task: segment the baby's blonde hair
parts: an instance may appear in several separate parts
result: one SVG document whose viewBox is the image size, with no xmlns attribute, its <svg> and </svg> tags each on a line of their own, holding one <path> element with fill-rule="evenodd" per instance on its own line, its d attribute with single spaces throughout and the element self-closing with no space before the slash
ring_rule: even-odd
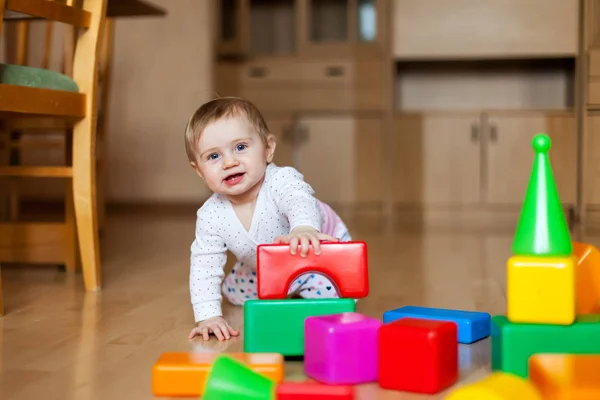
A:
<svg viewBox="0 0 600 400">
<path fill-rule="evenodd" d="M 190 162 L 196 162 L 196 155 L 200 138 L 206 127 L 210 124 L 223 118 L 235 116 L 244 116 L 256 130 L 266 146 L 270 132 L 263 116 L 256 106 L 249 101 L 235 97 L 223 97 L 205 103 L 197 109 L 188 122 L 185 131 L 185 147 L 188 158 Z"/>
</svg>

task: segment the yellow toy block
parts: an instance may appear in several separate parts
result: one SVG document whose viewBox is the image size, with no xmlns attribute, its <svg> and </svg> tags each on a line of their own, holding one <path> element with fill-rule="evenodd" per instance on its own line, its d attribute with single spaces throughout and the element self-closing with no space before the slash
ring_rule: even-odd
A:
<svg viewBox="0 0 600 400">
<path fill-rule="evenodd" d="M 537 389 L 532 383 L 525 379 L 511 374 L 501 372 L 497 372 L 489 375 L 480 381 L 462 386 L 455 389 L 446 396 L 444 400 L 538 400 L 542 400 L 542 396 Z"/>
<path fill-rule="evenodd" d="M 600 354 L 534 354 L 529 359 L 529 380 L 534 384 L 545 399 L 600 399 Z"/>
<path fill-rule="evenodd" d="M 576 318 L 575 267 L 577 260 L 575 256 L 565 257 L 512 256 L 507 263 L 507 317 L 511 322 L 568 325 L 572 324 Z"/>
</svg>

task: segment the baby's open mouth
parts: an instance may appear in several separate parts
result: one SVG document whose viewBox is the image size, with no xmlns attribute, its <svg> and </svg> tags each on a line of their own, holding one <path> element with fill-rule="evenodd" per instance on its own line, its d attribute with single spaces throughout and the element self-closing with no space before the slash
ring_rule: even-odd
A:
<svg viewBox="0 0 600 400">
<path fill-rule="evenodd" d="M 225 180 L 226 181 L 230 182 L 242 177 L 245 174 L 243 173 L 235 173 L 237 174 L 233 174 L 226 177 Z"/>
</svg>

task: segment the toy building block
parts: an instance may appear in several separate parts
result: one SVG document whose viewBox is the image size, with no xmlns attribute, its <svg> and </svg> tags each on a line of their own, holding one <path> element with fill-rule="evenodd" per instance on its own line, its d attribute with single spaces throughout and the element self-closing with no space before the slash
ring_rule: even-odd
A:
<svg viewBox="0 0 600 400">
<path fill-rule="evenodd" d="M 212 367 L 205 384 L 205 390 L 201 400 L 222 400 L 226 399 L 233 400 L 273 400 L 275 396 L 276 383 L 270 379 L 251 369 L 246 365 L 238 360 L 221 353 L 215 360 Z"/>
<path fill-rule="evenodd" d="M 386 389 L 429 394 L 435 394 L 447 388 L 457 382 L 459 374 L 459 368 L 457 334 L 457 326 L 454 322 L 407 318 L 403 318 L 396 321 L 383 325 L 379 330 L 378 372 L 379 376 L 379 386 Z"/>
<path fill-rule="evenodd" d="M 491 337 L 492 345 L 492 370 L 515 374 L 526 379 L 529 373 L 528 360 L 533 354 L 544 353 L 589 354 L 600 353 L 600 328 L 600 315 L 583 315 L 577 317 L 576 321 L 571 325 L 512 323 L 504 316 L 492 316 L 492 323 Z"/>
<path fill-rule="evenodd" d="M 573 323 L 576 317 L 575 274 L 576 257 L 543 257 L 515 256 L 510 258 L 507 264 L 507 317 L 512 322 L 569 325 Z"/>
<path fill-rule="evenodd" d="M 513 375 L 500 372 L 495 372 L 476 382 L 461 386 L 451 391 L 444 400 L 533 400 L 542 400 L 543 398 L 535 386 L 527 380 Z"/>
<path fill-rule="evenodd" d="M 535 155 L 532 171 L 513 242 L 512 249 L 513 254 L 521 256 L 568 257 L 572 255 L 573 249 L 568 227 L 554 179 L 548 152 L 551 146 L 551 140 L 546 134 L 538 134 L 533 138 L 532 145 Z"/>
<path fill-rule="evenodd" d="M 491 314 L 483 312 L 468 311 L 426 307 L 416 306 L 406 306 L 386 311 L 383 315 L 383 323 L 388 323 L 406 317 L 444 321 L 450 321 L 457 324 L 458 332 L 458 343 L 470 344 L 489 336 L 491 327 Z"/>
<path fill-rule="evenodd" d="M 596 247 L 585 243 L 573 242 L 574 254 L 577 260 L 576 273 L 576 312 L 578 315 L 587 314 L 596 314 L 600 313 L 600 253 Z"/>
<path fill-rule="evenodd" d="M 367 250 L 367 243 L 360 241 L 352 242 L 322 242 L 321 247 L 321 254 L 315 255 L 311 247 L 306 257 L 302 257 L 299 252 L 295 255 L 290 254 L 288 244 L 260 244 L 257 249 L 257 294 L 259 299 L 283 299 L 287 297 L 288 290 L 294 280 L 304 273 L 316 273 L 325 275 L 333 281 L 333 286 L 324 289 L 337 291 L 340 298 L 363 298 L 367 296 L 369 291 Z"/>
<path fill-rule="evenodd" d="M 530 357 L 529 362 L 529 380 L 538 388 L 544 399 L 600 399 L 600 354 L 537 354 Z"/>
<path fill-rule="evenodd" d="M 568 228 L 553 176 L 548 153 L 551 146 L 550 138 L 542 133 L 534 137 L 532 145 L 535 153 L 533 169 L 515 235 L 512 249 L 514 254 L 507 262 L 507 318 L 513 322 L 569 325 L 574 322 L 576 313 L 575 302 L 575 269 L 576 259 L 573 254 L 573 248 Z"/>
<path fill-rule="evenodd" d="M 244 352 L 273 352 L 280 353 L 285 356 L 304 356 L 304 325 L 306 317 L 351 312 L 355 312 L 356 304 L 353 299 L 321 298 L 318 299 L 299 299 L 265 300 L 256 299 L 248 300 L 244 303 Z"/>
<path fill-rule="evenodd" d="M 308 381 L 303 382 L 284 382 L 277 385 L 276 390 L 276 395 L 275 400 L 354 400 L 355 398 L 355 387 L 348 385 L 327 385 L 316 382 Z"/>
<path fill-rule="evenodd" d="M 195 353 L 171 352 L 162 354 L 153 367 L 152 376 L 152 390 L 155 396 L 198 396 L 204 394 L 204 385 L 214 362 L 221 353 Z M 284 360 L 282 354 L 272 353 L 226 353 L 231 357 L 247 365 L 254 371 L 270 379 L 276 383 L 280 383 L 283 379 L 284 371 Z"/>
<path fill-rule="evenodd" d="M 320 382 L 333 385 L 344 384 L 358 384 L 378 381 L 378 330 L 382 324 L 380 320 L 357 313 L 350 312 L 332 315 L 308 317 L 305 321 L 305 347 L 304 362 L 306 375 Z"/>
</svg>

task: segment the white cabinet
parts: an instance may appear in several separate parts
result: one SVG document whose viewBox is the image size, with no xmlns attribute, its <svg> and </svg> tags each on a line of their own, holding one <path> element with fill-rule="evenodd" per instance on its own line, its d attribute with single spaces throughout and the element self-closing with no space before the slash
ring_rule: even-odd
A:
<svg viewBox="0 0 600 400">
<path fill-rule="evenodd" d="M 428 115 L 418 114 L 405 114 L 396 119 L 393 167 L 392 180 L 394 201 L 399 203 L 424 206 L 433 205 L 472 205 L 480 202 L 481 159 L 479 118 L 479 114 L 461 113 L 457 114 L 433 113 Z"/>
<path fill-rule="evenodd" d="M 532 170 L 534 155 L 531 143 L 535 133 L 546 132 L 552 139 L 550 158 L 559 195 L 563 204 L 576 204 L 576 179 L 577 145 L 574 114 L 567 112 L 515 112 L 464 113 L 425 113 L 399 114 L 396 123 L 395 148 L 397 155 L 392 168 L 397 172 L 393 181 L 393 195 L 395 203 L 412 205 L 464 207 L 479 205 L 487 205 L 495 207 L 521 207 Z"/>
<path fill-rule="evenodd" d="M 424 59 L 447 58 L 462 58 L 517 57 L 576 56 L 578 48 L 579 1 L 575 0 L 393 0 L 393 38 L 392 51 L 395 58 L 417 58 Z"/>
<path fill-rule="evenodd" d="M 522 113 L 521 115 L 507 114 L 491 114 L 487 122 L 489 133 L 489 143 L 487 147 L 487 161 L 485 165 L 487 170 L 486 189 L 486 203 L 501 205 L 521 204 L 525 196 L 531 173 L 534 160 L 534 152 L 532 148 L 532 139 L 535 134 L 541 132 L 548 134 L 553 142 L 549 153 L 550 161 L 559 196 L 563 204 L 576 204 L 576 178 L 577 140 L 575 128 L 575 118 L 570 115 L 561 114 L 547 115 L 536 113 Z"/>
<path fill-rule="evenodd" d="M 316 197 L 334 206 L 377 204 L 382 203 L 382 165 L 383 131 L 381 118 L 357 116 L 348 113 L 337 114 L 304 114 L 299 116 L 295 126 L 296 144 L 293 148 L 293 166 L 303 174 L 305 179 L 314 188 Z"/>
</svg>

